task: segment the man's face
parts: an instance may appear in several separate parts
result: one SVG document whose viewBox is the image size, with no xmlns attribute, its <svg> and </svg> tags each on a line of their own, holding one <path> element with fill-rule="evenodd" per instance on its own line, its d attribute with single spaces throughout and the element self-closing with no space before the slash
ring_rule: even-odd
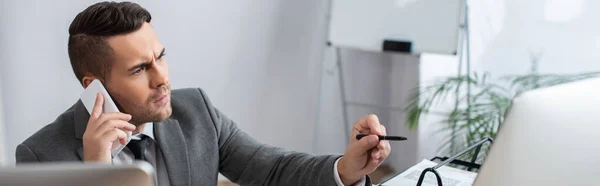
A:
<svg viewBox="0 0 600 186">
<path fill-rule="evenodd" d="M 159 40 L 150 22 L 145 24 L 137 31 L 124 35 L 113 36 L 106 40 L 112 48 L 115 55 L 109 78 L 104 83 L 108 91 L 122 112 L 133 115 L 130 123 L 135 124 L 141 124 L 147 122 L 154 122 L 163 120 L 169 117 L 172 111 L 170 96 L 170 87 L 168 75 L 168 66 L 164 54 L 165 49 Z"/>
</svg>

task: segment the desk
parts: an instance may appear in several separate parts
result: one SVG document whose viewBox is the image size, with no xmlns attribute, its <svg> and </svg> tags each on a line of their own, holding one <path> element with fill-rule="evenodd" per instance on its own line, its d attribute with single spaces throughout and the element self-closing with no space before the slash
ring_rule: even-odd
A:
<svg viewBox="0 0 600 186">
<path fill-rule="evenodd" d="M 380 186 L 392 186 L 417 185 L 417 183 L 420 178 L 421 173 L 426 169 L 437 166 L 438 163 L 425 159 L 420 162 L 412 167 L 395 176 L 388 180 L 380 184 Z M 458 169 L 446 166 L 442 166 L 437 169 L 437 172 L 441 178 L 441 182 L 446 186 L 465 185 L 471 185 L 475 179 L 478 173 Z M 423 181 L 423 186 L 438 186 L 434 173 L 431 172 L 426 174 Z"/>
</svg>

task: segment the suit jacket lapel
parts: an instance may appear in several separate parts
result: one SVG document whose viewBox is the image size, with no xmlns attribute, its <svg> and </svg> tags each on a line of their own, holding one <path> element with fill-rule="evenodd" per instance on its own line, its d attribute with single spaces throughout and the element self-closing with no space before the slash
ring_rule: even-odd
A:
<svg viewBox="0 0 600 186">
<path fill-rule="evenodd" d="M 155 137 L 164 159 L 170 183 L 173 185 L 191 185 L 191 181 L 187 147 L 182 130 L 177 120 L 169 118 L 161 122 L 155 123 L 154 128 Z"/>
<path fill-rule="evenodd" d="M 81 147 L 77 150 L 77 154 L 78 154 L 80 159 L 83 161 L 84 159 L 83 147 Z"/>
</svg>

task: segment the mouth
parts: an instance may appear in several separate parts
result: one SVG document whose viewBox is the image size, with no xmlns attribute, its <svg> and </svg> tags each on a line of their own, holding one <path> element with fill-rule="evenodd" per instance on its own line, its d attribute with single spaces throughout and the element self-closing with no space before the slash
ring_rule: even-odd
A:
<svg viewBox="0 0 600 186">
<path fill-rule="evenodd" d="M 165 94 L 161 95 L 152 102 L 158 104 L 160 105 L 162 105 L 166 104 L 169 99 L 168 94 Z"/>
</svg>

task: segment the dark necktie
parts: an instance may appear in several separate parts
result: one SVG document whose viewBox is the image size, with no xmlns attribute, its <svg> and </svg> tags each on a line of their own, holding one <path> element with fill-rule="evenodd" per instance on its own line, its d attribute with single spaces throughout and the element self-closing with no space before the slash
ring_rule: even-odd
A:
<svg viewBox="0 0 600 186">
<path fill-rule="evenodd" d="M 127 145 L 127 146 L 129 149 L 134 155 L 136 160 L 146 160 L 144 153 L 148 145 L 148 140 L 150 139 L 149 137 L 145 135 L 141 135 L 141 139 L 139 140 L 131 140 Z"/>
</svg>

